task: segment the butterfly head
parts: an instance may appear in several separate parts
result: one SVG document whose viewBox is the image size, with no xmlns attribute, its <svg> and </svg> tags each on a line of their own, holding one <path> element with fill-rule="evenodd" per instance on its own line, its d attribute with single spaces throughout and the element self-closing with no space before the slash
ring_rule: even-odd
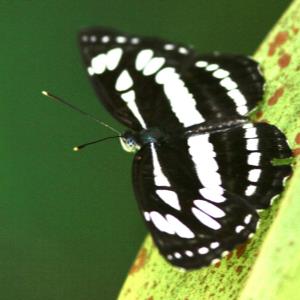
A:
<svg viewBox="0 0 300 300">
<path fill-rule="evenodd" d="M 127 152 L 136 153 L 141 147 L 138 141 L 138 135 L 133 132 L 129 131 L 126 131 L 120 138 L 120 142 L 123 149 Z"/>
</svg>

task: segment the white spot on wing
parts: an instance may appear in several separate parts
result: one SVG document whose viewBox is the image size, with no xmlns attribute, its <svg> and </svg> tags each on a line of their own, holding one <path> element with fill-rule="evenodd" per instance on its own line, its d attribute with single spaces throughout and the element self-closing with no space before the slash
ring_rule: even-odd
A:
<svg viewBox="0 0 300 300">
<path fill-rule="evenodd" d="M 95 74 L 101 74 L 105 71 L 106 67 L 106 55 L 104 54 L 99 54 L 91 60 L 91 68 L 90 70 Z"/>
<path fill-rule="evenodd" d="M 178 252 L 175 252 L 174 255 L 175 258 L 179 259 L 183 256 Z"/>
<path fill-rule="evenodd" d="M 123 36 L 120 36 L 116 37 L 116 42 L 122 44 L 126 42 L 127 40 L 127 38 Z"/>
<path fill-rule="evenodd" d="M 214 218 L 221 218 L 225 216 L 225 212 L 213 204 L 208 202 L 209 201 L 201 200 L 194 200 L 194 202 L 193 202 L 195 206 L 208 215 Z"/>
<path fill-rule="evenodd" d="M 90 38 L 91 43 L 92 42 L 96 42 L 97 41 L 97 37 L 94 35 L 93 34 Z"/>
<path fill-rule="evenodd" d="M 250 128 L 246 129 L 246 131 L 244 137 L 248 139 L 249 138 L 256 138 L 257 136 L 257 130 L 254 126 L 253 128 Z"/>
<path fill-rule="evenodd" d="M 187 48 L 183 47 L 181 47 L 178 49 L 179 53 L 183 54 L 187 54 L 188 52 Z"/>
<path fill-rule="evenodd" d="M 166 203 L 172 207 L 178 210 L 182 209 L 181 208 L 179 202 L 178 196 L 177 195 L 174 191 L 166 190 L 156 190 L 156 194 Z"/>
<path fill-rule="evenodd" d="M 143 74 L 146 76 L 152 75 L 156 73 L 163 65 L 165 63 L 165 59 L 161 57 L 154 57 L 149 61 L 143 71 Z"/>
<path fill-rule="evenodd" d="M 210 244 L 210 248 L 213 249 L 215 249 L 219 247 L 220 245 L 220 243 L 218 242 L 213 242 Z"/>
<path fill-rule="evenodd" d="M 164 174 L 160 165 L 157 154 L 154 144 L 151 143 L 150 146 L 151 147 L 152 159 L 153 166 L 154 180 L 156 186 L 170 186 L 170 183 L 167 178 Z"/>
<path fill-rule="evenodd" d="M 244 228 L 245 230 L 245 227 L 241 225 L 237 225 L 239 226 L 236 226 L 235 231 L 236 233 L 240 233 Z"/>
<path fill-rule="evenodd" d="M 150 221 L 151 217 L 150 219 L 150 214 L 148 212 L 144 212 L 144 217 L 146 221 Z"/>
<path fill-rule="evenodd" d="M 109 50 L 107 53 L 106 66 L 109 71 L 114 70 L 118 65 L 122 56 L 123 50 L 120 48 L 116 48 Z"/>
<path fill-rule="evenodd" d="M 185 251 L 186 256 L 191 257 L 195 256 L 194 255 L 192 251 L 188 250 Z"/>
<path fill-rule="evenodd" d="M 194 207 L 193 206 L 192 211 L 195 216 L 201 223 L 210 228 L 216 230 L 220 229 L 221 227 L 220 223 L 215 220 L 206 214 L 204 213 L 200 210 Z"/>
<path fill-rule="evenodd" d="M 151 211 L 153 212 L 150 212 L 150 216 L 153 224 L 154 224 L 156 228 L 163 232 L 165 232 L 174 236 L 175 232 L 172 228 L 168 221 L 159 213 L 155 211 Z"/>
<path fill-rule="evenodd" d="M 259 166 L 260 163 L 261 153 L 257 152 L 253 152 L 249 154 L 248 157 L 247 163 L 250 165 L 255 166 Z"/>
<path fill-rule="evenodd" d="M 237 89 L 233 89 L 229 91 L 228 90 L 227 95 L 231 98 L 232 98 L 236 105 L 239 106 L 244 106 L 248 103 L 247 102 L 243 94 Z"/>
<path fill-rule="evenodd" d="M 156 75 L 155 79 L 158 84 L 162 84 L 166 95 L 170 104 L 172 110 L 179 121 L 181 123 L 186 127 L 201 123 L 205 120 L 204 119 L 196 107 L 196 101 L 185 85 L 184 81 L 180 79 L 180 75 L 176 72 L 174 68 L 169 67 L 161 69 Z"/>
<path fill-rule="evenodd" d="M 227 89 L 228 90 L 236 89 L 238 87 L 236 83 L 237 82 L 234 82 L 231 78 L 227 77 L 225 78 L 220 81 L 220 85 Z"/>
<path fill-rule="evenodd" d="M 214 71 L 218 69 L 220 67 L 216 64 L 211 64 L 206 67 L 206 71 Z"/>
<path fill-rule="evenodd" d="M 195 65 L 196 67 L 203 68 L 207 66 L 208 64 L 208 62 L 204 61 L 199 61 L 195 63 Z"/>
<path fill-rule="evenodd" d="M 198 249 L 198 253 L 202 255 L 207 254 L 209 251 L 210 250 L 206 247 L 202 247 Z"/>
<path fill-rule="evenodd" d="M 252 218 L 252 216 L 253 215 L 249 214 L 244 218 L 244 223 L 247 224 L 249 224 Z"/>
<path fill-rule="evenodd" d="M 121 98 L 126 102 L 128 103 L 131 102 L 135 101 L 135 92 L 132 90 L 129 91 L 121 94 Z"/>
<path fill-rule="evenodd" d="M 251 123 L 248 123 L 244 125 L 243 126 L 244 129 L 252 128 L 255 126 Z"/>
<path fill-rule="evenodd" d="M 248 176 L 248 180 L 252 182 L 257 182 L 259 180 L 262 170 L 260 169 L 253 169 L 249 171 Z"/>
<path fill-rule="evenodd" d="M 230 74 L 228 71 L 221 69 L 216 70 L 212 75 L 216 78 L 221 79 L 222 79 L 226 77 Z"/>
<path fill-rule="evenodd" d="M 247 139 L 246 142 L 246 149 L 252 151 L 257 151 L 258 149 L 258 144 L 259 140 L 256 138 L 252 139 Z"/>
<path fill-rule="evenodd" d="M 213 202 L 220 203 L 226 201 L 226 198 L 223 196 L 224 190 L 222 187 L 218 186 L 217 186 L 213 188 L 215 189 L 203 188 L 199 189 L 199 191 L 203 197 L 204 197 L 208 200 L 212 201 Z"/>
<path fill-rule="evenodd" d="M 131 39 L 131 43 L 134 44 L 138 44 L 139 42 L 139 38 L 135 37 Z"/>
<path fill-rule="evenodd" d="M 175 45 L 171 44 L 166 44 L 164 47 L 165 50 L 173 50 L 175 47 Z"/>
<path fill-rule="evenodd" d="M 249 111 L 247 106 L 243 105 L 244 106 L 238 106 L 236 109 L 236 110 L 240 115 L 244 115 L 248 113 L 248 111 Z"/>
<path fill-rule="evenodd" d="M 153 51 L 149 49 L 146 49 L 139 52 L 136 58 L 135 64 L 136 70 L 140 71 L 147 65 L 148 61 L 152 58 L 153 54 Z"/>
<path fill-rule="evenodd" d="M 93 68 L 92 67 L 88 67 L 87 70 L 90 76 L 94 75 L 95 74 Z"/>
<path fill-rule="evenodd" d="M 199 135 L 188 137 L 189 152 L 192 157 L 194 163 L 195 169 L 199 179 L 203 186 L 213 190 L 221 185 L 221 175 L 217 172 L 218 168 L 218 165 L 215 159 L 216 154 L 214 151 L 213 146 L 209 141 L 209 134 L 203 134 Z"/>
<path fill-rule="evenodd" d="M 257 188 L 257 187 L 253 185 L 249 185 L 246 190 L 245 193 L 246 196 L 252 196 L 255 192 Z"/>
<path fill-rule="evenodd" d="M 166 218 L 170 225 L 177 235 L 183 238 L 189 238 L 187 239 L 193 238 L 195 237 L 194 233 L 185 225 L 175 217 L 172 215 L 168 214 L 167 213 Z"/>
<path fill-rule="evenodd" d="M 110 37 L 108 36 L 103 36 L 101 39 L 102 43 L 108 43 L 110 41 Z"/>
<path fill-rule="evenodd" d="M 123 70 L 117 79 L 115 87 L 117 91 L 124 91 L 129 89 L 133 85 L 133 81 L 130 75 L 127 70 Z"/>
<path fill-rule="evenodd" d="M 222 252 L 221 256 L 223 257 L 227 256 L 230 252 L 227 250 L 226 250 Z"/>
<path fill-rule="evenodd" d="M 132 90 L 129 91 L 121 94 L 121 98 L 126 102 L 127 106 L 139 122 L 143 128 L 145 128 L 147 127 L 140 113 L 135 101 L 135 92 Z"/>
<path fill-rule="evenodd" d="M 88 36 L 87 35 L 83 35 L 81 39 L 83 42 L 87 42 L 88 40 Z"/>
<path fill-rule="evenodd" d="M 215 265 L 220 262 L 220 259 L 216 258 L 211 261 L 211 265 Z"/>
</svg>

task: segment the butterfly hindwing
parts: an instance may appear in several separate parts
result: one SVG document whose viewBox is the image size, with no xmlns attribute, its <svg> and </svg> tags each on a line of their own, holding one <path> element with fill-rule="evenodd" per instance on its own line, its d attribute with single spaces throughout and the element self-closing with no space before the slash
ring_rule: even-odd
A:
<svg viewBox="0 0 300 300">
<path fill-rule="evenodd" d="M 264 80 L 261 74 L 257 63 L 245 56 L 214 53 L 209 55 L 199 55 L 190 47 L 156 38 L 140 37 L 132 36 L 116 31 L 99 28 L 92 28 L 80 32 L 80 46 L 83 58 L 92 82 L 99 97 L 111 114 L 124 124 L 134 130 L 158 126 L 167 131 L 172 131 L 179 128 L 184 128 L 210 120 L 246 116 L 262 97 Z"/>
<path fill-rule="evenodd" d="M 291 170 L 289 166 L 274 166 L 271 162 L 273 158 L 290 157 L 290 151 L 275 127 L 267 124 L 259 124 L 245 123 L 226 130 L 192 134 L 177 139 L 175 143 L 149 144 L 144 146 L 136 155 L 133 168 L 133 180 L 135 193 L 143 216 L 157 246 L 166 259 L 173 264 L 187 269 L 196 268 L 209 264 L 248 239 L 249 235 L 255 231 L 258 218 L 256 209 L 269 206 L 271 198 L 283 190 L 283 179 L 289 175 Z M 268 143 L 264 140 L 266 135 L 270 138 Z M 251 164 L 243 170 L 248 160 Z M 259 161 L 254 154 L 259 153 Z M 236 148 L 233 152 L 231 147 Z"/>
</svg>

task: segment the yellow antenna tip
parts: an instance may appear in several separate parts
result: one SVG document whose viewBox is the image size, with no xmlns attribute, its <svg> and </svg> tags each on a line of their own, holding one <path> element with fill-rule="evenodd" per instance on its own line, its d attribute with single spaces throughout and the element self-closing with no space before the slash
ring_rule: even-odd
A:
<svg viewBox="0 0 300 300">
<path fill-rule="evenodd" d="M 48 92 L 43 90 L 41 93 L 46 96 L 50 95 L 48 93 Z"/>
<path fill-rule="evenodd" d="M 79 146 L 78 148 L 77 146 L 73 148 L 73 151 L 77 152 L 78 150 L 79 152 Z"/>
</svg>

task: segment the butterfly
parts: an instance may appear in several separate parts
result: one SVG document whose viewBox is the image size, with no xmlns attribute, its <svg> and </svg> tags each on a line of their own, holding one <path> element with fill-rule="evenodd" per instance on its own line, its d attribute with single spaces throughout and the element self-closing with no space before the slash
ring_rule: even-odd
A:
<svg viewBox="0 0 300 300">
<path fill-rule="evenodd" d="M 129 129 L 122 135 L 121 140 L 126 151 L 135 152 L 132 170 L 133 188 L 141 214 L 160 253 L 172 265 L 186 269 L 196 269 L 218 262 L 221 257 L 226 255 L 238 245 L 245 242 L 255 232 L 259 219 L 258 211 L 269 207 L 273 198 L 283 190 L 283 180 L 291 174 L 291 165 L 273 165 L 272 160 L 291 157 L 292 153 L 282 132 L 274 126 L 264 123 L 254 123 L 249 120 L 248 115 L 262 98 L 265 81 L 257 62 L 247 56 L 217 53 L 200 55 L 191 47 L 157 38 L 136 36 L 105 28 L 96 27 L 83 30 L 79 35 L 79 44 L 84 62 L 91 81 L 100 100 L 111 114 Z"/>
</svg>

